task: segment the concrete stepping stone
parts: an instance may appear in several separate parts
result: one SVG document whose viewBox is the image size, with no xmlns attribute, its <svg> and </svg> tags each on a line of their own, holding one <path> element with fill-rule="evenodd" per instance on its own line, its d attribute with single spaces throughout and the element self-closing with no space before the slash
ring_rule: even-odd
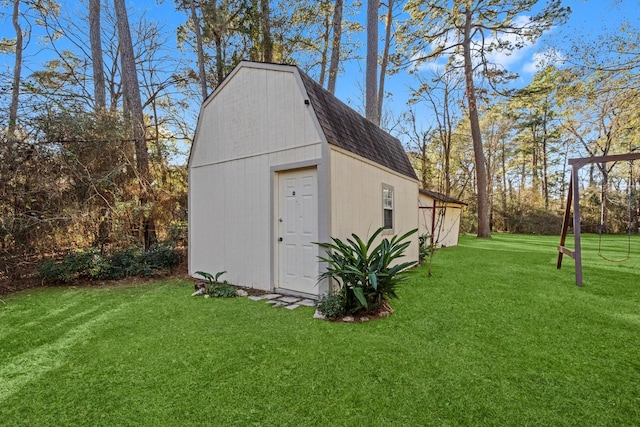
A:
<svg viewBox="0 0 640 427">
<path fill-rule="evenodd" d="M 272 307 L 277 308 L 286 306 L 288 307 L 289 305 L 285 302 L 277 301 L 276 300 L 274 304 L 272 304 Z M 269 301 L 270 304 L 273 301 Z"/>
<path fill-rule="evenodd" d="M 292 310 L 301 306 L 311 307 L 315 307 L 315 303 L 312 299 L 298 297 L 279 294 L 272 293 L 270 294 L 266 294 L 254 296 L 248 296 L 249 299 L 253 301 L 264 301 L 273 307 L 284 307 L 290 310 Z"/>
<path fill-rule="evenodd" d="M 288 304 L 295 303 L 301 300 L 300 299 L 300 298 L 285 296 L 282 297 L 277 300 L 284 302 Z"/>
</svg>

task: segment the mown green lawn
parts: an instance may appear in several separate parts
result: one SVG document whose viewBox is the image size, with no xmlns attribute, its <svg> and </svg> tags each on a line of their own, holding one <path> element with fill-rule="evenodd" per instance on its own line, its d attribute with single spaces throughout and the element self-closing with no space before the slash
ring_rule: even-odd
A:
<svg viewBox="0 0 640 427">
<path fill-rule="evenodd" d="M 634 238 L 634 253 L 627 263 L 607 263 L 596 256 L 597 239 L 585 236 L 585 287 L 574 286 L 573 261 L 567 258 L 563 270 L 555 270 L 557 237 L 495 235 L 490 241 L 463 236 L 460 246 L 436 252 L 433 278 L 425 278 L 425 268 L 413 270 L 392 305 L 397 312 L 390 318 L 362 324 L 341 324 L 312 320 L 313 308 L 277 309 L 243 298 L 227 300 L 191 298 L 192 282 L 177 280 L 117 287 L 35 289 L 6 296 L 0 302 L 0 425 L 47 426 L 80 425 L 103 426 L 126 425 L 171 426 L 207 425 L 376 426 L 380 425 L 489 426 L 638 426 L 640 422 L 640 240 Z M 623 238 L 607 243 L 607 250 L 625 249 Z"/>
</svg>

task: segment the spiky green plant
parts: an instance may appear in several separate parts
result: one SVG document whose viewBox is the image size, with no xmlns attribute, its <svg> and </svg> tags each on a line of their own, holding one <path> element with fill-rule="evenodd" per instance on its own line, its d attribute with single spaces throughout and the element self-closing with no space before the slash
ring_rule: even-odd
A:
<svg viewBox="0 0 640 427">
<path fill-rule="evenodd" d="M 219 280 L 220 276 L 226 273 L 226 271 L 222 271 L 215 274 L 215 276 L 210 273 L 201 271 L 196 271 L 195 274 L 203 277 L 207 281 L 205 284 L 205 290 L 207 294 L 218 297 L 221 296 L 231 296 L 227 294 L 231 293 L 228 288 L 232 287 L 225 282 L 220 284 Z M 226 289 L 221 290 L 217 289 L 222 285 L 227 285 L 222 287 Z M 235 289 L 234 292 L 235 295 Z"/>
<path fill-rule="evenodd" d="M 326 271 L 319 275 L 318 280 L 333 279 L 339 284 L 339 293 L 343 296 L 345 303 L 345 311 L 351 313 L 375 308 L 384 300 L 397 298 L 396 287 L 405 278 L 401 273 L 417 263 L 412 261 L 394 264 L 395 260 L 402 257 L 411 242 L 405 239 L 417 232 L 416 228 L 399 237 L 395 234 L 391 239 L 385 238 L 374 248 L 374 242 L 384 229 L 380 227 L 366 242 L 354 233 L 344 242 L 337 238 L 331 238 L 332 243 L 316 243 L 326 250 L 326 256 L 319 256 L 319 259 L 327 264 Z"/>
</svg>

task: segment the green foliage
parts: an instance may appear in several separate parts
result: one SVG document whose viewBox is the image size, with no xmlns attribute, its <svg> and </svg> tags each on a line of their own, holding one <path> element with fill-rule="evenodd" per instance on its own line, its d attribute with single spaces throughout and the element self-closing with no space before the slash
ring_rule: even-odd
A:
<svg viewBox="0 0 640 427">
<path fill-rule="evenodd" d="M 226 281 L 221 283 L 219 282 L 209 285 L 208 289 L 208 293 L 211 297 L 215 297 L 230 298 L 236 296 L 236 289 Z"/>
<path fill-rule="evenodd" d="M 141 273 L 145 272 L 148 277 L 150 269 L 141 262 L 142 253 L 140 249 L 136 247 L 131 247 L 115 252 L 104 257 L 100 257 L 95 264 L 89 271 L 91 277 L 104 280 L 111 279 L 115 280 L 123 278 L 127 276 L 135 276 Z"/>
<path fill-rule="evenodd" d="M 99 252 L 95 247 L 88 250 L 74 252 L 67 255 L 60 261 L 48 260 L 44 261 L 38 268 L 38 276 L 44 282 L 57 282 L 66 283 L 81 278 L 94 276 L 99 269 L 101 263 L 100 259 L 102 258 Z"/>
<path fill-rule="evenodd" d="M 531 209 L 517 209 L 511 212 L 508 221 L 508 228 L 509 232 L 523 234 L 554 235 L 558 234 L 562 227 L 562 217 L 559 213 L 547 211 L 541 208 L 535 208 Z"/>
<path fill-rule="evenodd" d="M 43 282 L 58 283 L 66 283 L 80 279 L 118 280 L 127 277 L 142 275 L 148 277 L 158 270 L 172 270 L 182 261 L 182 256 L 172 243 L 159 243 L 152 246 L 148 252 L 143 252 L 139 247 L 130 247 L 107 254 L 101 254 L 97 248 L 71 253 L 59 261 L 49 260 L 42 262 L 38 268 L 38 276 Z"/>
<path fill-rule="evenodd" d="M 229 284 L 226 280 L 224 282 L 220 282 L 219 279 L 227 271 L 222 271 L 217 273 L 213 275 L 207 272 L 198 271 L 194 273 L 201 276 L 207 280 L 206 289 L 207 294 L 213 297 L 222 297 L 227 298 L 236 296 L 236 291 L 234 287 Z"/>
<path fill-rule="evenodd" d="M 181 244 L 186 244 L 188 237 L 188 226 L 186 221 L 172 221 L 169 225 L 167 229 L 167 237 L 169 241 L 175 242 Z"/>
<path fill-rule="evenodd" d="M 429 243 L 431 236 L 426 233 L 419 236 L 419 262 L 421 265 L 424 261 L 430 254 L 434 249 L 433 245 Z"/>
<path fill-rule="evenodd" d="M 318 257 L 328 265 L 326 271 L 319 276 L 317 280 L 332 279 L 337 281 L 340 287 L 338 292 L 344 299 L 346 312 L 353 313 L 377 307 L 384 299 L 397 298 L 396 287 L 404 278 L 402 272 L 415 264 L 415 262 L 393 263 L 402 256 L 411 242 L 404 239 L 417 232 L 416 228 L 399 237 L 395 235 L 390 240 L 385 238 L 374 248 L 374 242 L 384 229 L 380 227 L 365 243 L 358 235 L 352 234 L 352 239 L 348 239 L 344 242 L 337 238 L 332 238 L 333 243 L 317 243 L 326 250 L 327 256 Z"/>
<path fill-rule="evenodd" d="M 195 272 L 195 274 L 201 276 L 207 280 L 209 284 L 213 284 L 218 282 L 219 277 L 226 273 L 226 271 L 222 271 L 215 274 L 215 276 L 207 272 L 199 271 Z"/>
<path fill-rule="evenodd" d="M 327 293 L 320 298 L 316 303 L 316 307 L 323 315 L 329 319 L 336 319 L 340 318 L 345 315 L 346 312 L 345 301 L 344 297 L 339 293 Z"/>
<path fill-rule="evenodd" d="M 153 269 L 172 269 L 179 265 L 182 260 L 182 255 L 176 248 L 175 244 L 172 242 L 163 242 L 159 243 L 156 243 L 151 246 L 148 251 L 142 254 L 142 263 Z"/>
</svg>

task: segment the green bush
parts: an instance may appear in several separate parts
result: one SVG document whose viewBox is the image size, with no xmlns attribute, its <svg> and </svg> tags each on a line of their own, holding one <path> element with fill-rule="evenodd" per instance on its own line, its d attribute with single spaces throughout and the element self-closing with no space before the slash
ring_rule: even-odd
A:
<svg viewBox="0 0 640 427">
<path fill-rule="evenodd" d="M 43 281 L 48 282 L 60 282 L 65 283 L 71 281 L 73 278 L 75 273 L 70 270 L 66 264 L 57 262 L 53 260 L 47 260 L 39 265 L 37 272 L 38 277 Z"/>
<path fill-rule="evenodd" d="M 419 262 L 421 265 L 424 261 L 430 254 L 434 249 L 433 244 L 429 243 L 431 239 L 429 234 L 426 233 L 419 236 Z"/>
<path fill-rule="evenodd" d="M 94 270 L 97 262 L 100 258 L 100 251 L 96 248 L 89 248 L 91 249 L 71 253 L 65 256 L 62 260 L 57 262 L 52 260 L 44 261 L 38 268 L 38 276 L 44 281 L 66 283 L 81 278 L 92 276 L 91 272 Z"/>
<path fill-rule="evenodd" d="M 143 275 L 149 277 L 157 270 L 173 270 L 182 260 L 182 254 L 170 243 L 159 243 L 152 246 L 148 252 L 143 252 L 139 247 L 131 247 L 115 251 L 109 254 L 101 254 L 97 248 L 91 248 L 87 250 L 71 253 L 59 261 L 48 260 L 43 262 L 38 269 L 38 277 L 45 282 L 64 283 L 79 279 L 117 280 L 127 277 Z"/>
<path fill-rule="evenodd" d="M 213 284 L 208 286 L 208 294 L 212 297 L 217 297 L 228 298 L 236 296 L 236 289 L 226 281 L 221 283 L 217 282 Z"/>
<path fill-rule="evenodd" d="M 332 279 L 337 281 L 340 287 L 338 292 L 343 298 L 345 302 L 345 312 L 354 313 L 375 308 L 384 300 L 397 297 L 395 291 L 397 286 L 404 278 L 402 272 L 415 264 L 415 262 L 406 262 L 393 265 L 394 261 L 402 256 L 411 242 L 404 239 L 417 232 L 417 228 L 399 237 L 394 235 L 391 240 L 384 238 L 377 246 L 373 246 L 375 239 L 381 234 L 384 229 L 380 227 L 365 243 L 358 235 L 352 234 L 352 239 L 348 239 L 344 242 L 336 238 L 332 238 L 333 243 L 317 243 L 326 250 L 326 257 L 318 257 L 328 265 L 326 271 L 319 276 L 317 280 Z"/>
<path fill-rule="evenodd" d="M 340 318 L 346 314 L 344 297 L 338 293 L 329 293 L 322 296 L 316 303 L 316 307 L 326 318 L 334 320 Z"/>
<path fill-rule="evenodd" d="M 213 297 L 236 297 L 236 289 L 232 286 L 225 280 L 224 282 L 219 282 L 219 278 L 227 272 L 225 271 L 219 272 L 215 274 L 215 276 L 207 272 L 199 271 L 194 273 L 201 276 L 207 280 L 206 289 L 207 294 Z"/>
<path fill-rule="evenodd" d="M 129 247 L 115 252 L 103 258 L 99 264 L 95 266 L 92 276 L 98 279 L 109 280 L 109 279 L 116 280 L 129 276 L 136 276 L 145 271 L 145 267 L 142 262 L 142 251 L 136 247 Z"/>
<path fill-rule="evenodd" d="M 142 254 L 142 263 L 153 270 L 160 269 L 164 269 L 171 270 L 178 266 L 182 260 L 182 254 L 176 249 L 176 245 L 172 242 L 163 242 L 154 244 L 150 247 L 148 251 Z"/>
</svg>

